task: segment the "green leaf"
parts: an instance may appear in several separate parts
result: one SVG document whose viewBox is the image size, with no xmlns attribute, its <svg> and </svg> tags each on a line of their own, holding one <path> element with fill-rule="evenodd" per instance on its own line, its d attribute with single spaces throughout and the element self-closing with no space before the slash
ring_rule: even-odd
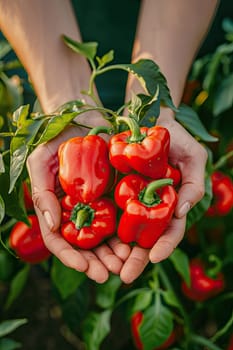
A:
<svg viewBox="0 0 233 350">
<path fill-rule="evenodd" d="M 213 112 L 214 116 L 217 116 L 223 112 L 231 108 L 233 104 L 233 73 L 221 81 L 215 93 L 213 104 Z"/>
<path fill-rule="evenodd" d="M 88 60 L 92 60 L 95 58 L 97 50 L 98 44 L 97 42 L 91 42 L 81 43 L 76 41 L 65 35 L 62 36 L 62 37 L 67 46 L 73 50 L 73 51 L 82 55 L 88 59 Z"/>
<path fill-rule="evenodd" d="M 0 173 L 4 173 L 5 171 L 5 169 L 3 157 L 1 153 L 0 154 Z"/>
<path fill-rule="evenodd" d="M 76 117 L 78 113 L 77 112 L 73 112 L 71 113 L 67 113 L 60 115 L 56 115 L 52 116 L 36 144 L 37 145 L 41 144 L 42 143 L 47 142 L 55 137 L 64 130 L 67 125 Z"/>
<path fill-rule="evenodd" d="M 206 176 L 205 181 L 205 194 L 201 201 L 198 202 L 189 212 L 187 216 L 186 228 L 187 230 L 196 222 L 200 220 L 205 213 L 209 207 L 211 203 L 212 197 L 212 187 L 211 180 L 209 176 Z"/>
<path fill-rule="evenodd" d="M 186 253 L 179 248 L 176 248 L 173 253 L 169 256 L 169 259 L 172 263 L 177 272 L 179 273 L 188 285 L 190 285 L 190 280 L 189 263 L 189 259 Z"/>
<path fill-rule="evenodd" d="M 30 268 L 29 264 L 25 264 L 25 265 L 15 276 L 12 280 L 11 283 L 10 288 L 7 299 L 5 305 L 5 307 L 6 309 L 10 307 L 14 301 L 15 301 L 22 291 L 27 281 L 30 269 Z"/>
<path fill-rule="evenodd" d="M 233 22 L 231 18 L 224 18 L 222 24 L 222 26 L 224 30 L 225 31 L 229 33 L 233 33 Z"/>
<path fill-rule="evenodd" d="M 12 350 L 21 348 L 21 343 L 15 341 L 15 340 L 7 338 L 2 338 L 4 339 L 0 339 L 0 350 Z"/>
<path fill-rule="evenodd" d="M 7 320 L 0 323 L 0 337 L 1 337 L 5 336 L 9 334 L 22 325 L 27 323 L 27 319 L 23 318 L 24 319 L 19 319 Z"/>
<path fill-rule="evenodd" d="M 51 277 L 54 284 L 58 290 L 63 300 L 67 298 L 74 293 L 77 289 L 83 282 L 86 278 L 86 275 L 73 269 L 67 267 L 61 263 L 61 261 L 54 257 L 53 260 L 52 268 L 51 273 Z"/>
<path fill-rule="evenodd" d="M 108 52 L 100 58 L 101 57 L 96 57 L 96 59 L 98 63 L 98 69 L 102 68 L 103 67 L 107 64 L 111 62 L 112 60 L 113 62 L 114 56 L 114 52 L 115 51 L 111 50 Z"/>
<path fill-rule="evenodd" d="M 20 128 L 23 123 L 24 125 L 24 121 L 25 122 L 29 112 L 29 103 L 28 105 L 24 105 L 20 106 L 16 111 L 15 110 L 12 116 L 13 122 L 16 123 L 18 128 Z"/>
<path fill-rule="evenodd" d="M 133 313 L 140 310 L 145 310 L 151 303 L 153 295 L 153 291 L 150 289 L 146 290 L 142 290 L 142 292 L 136 296 L 133 306 L 132 310 L 130 311 Z"/>
<path fill-rule="evenodd" d="M 98 350 L 100 349 L 100 345 L 105 338 L 110 332 L 111 326 L 110 327 L 110 322 L 112 311 L 110 310 L 106 310 L 100 313 L 92 312 L 91 312 L 85 320 L 83 324 L 83 338 L 86 346 L 88 350 Z"/>
<path fill-rule="evenodd" d="M 97 291 L 96 298 L 96 304 L 101 307 L 104 308 L 111 308 L 114 304 L 116 296 L 116 294 L 122 283 L 120 278 L 116 275 L 111 275 L 107 282 L 103 284 L 98 284 L 96 287 L 96 293 Z"/>
<path fill-rule="evenodd" d="M 13 152 L 11 157 L 10 172 L 10 181 L 9 194 L 14 190 L 15 184 L 22 172 L 25 164 L 26 162 L 27 156 L 29 152 L 29 147 L 25 146 L 27 145 L 22 145 L 21 147 Z"/>
<path fill-rule="evenodd" d="M 133 64 L 123 65 L 128 71 L 136 76 L 147 93 L 148 91 L 151 96 L 155 96 L 157 90 L 159 85 L 159 93 L 160 101 L 164 102 L 165 105 L 176 111 L 177 110 L 173 103 L 167 83 L 165 76 L 161 72 L 159 67 L 156 63 L 151 60 L 147 59 L 142 59 L 137 62 Z"/>
<path fill-rule="evenodd" d="M 36 120 L 30 119 L 26 119 L 21 126 L 16 132 L 15 136 L 12 138 L 10 146 L 11 159 L 10 164 L 10 183 L 9 194 L 13 191 L 15 184 L 22 172 L 25 165 L 28 154 L 33 141 L 37 134 L 41 126 L 44 122 L 44 120 L 34 119 Z M 22 117 L 21 122 L 24 121 Z"/>
<path fill-rule="evenodd" d="M 1 59 L 7 54 L 11 51 L 11 47 L 9 43 L 5 40 L 1 40 L 0 43 L 0 59 Z"/>
<path fill-rule="evenodd" d="M 186 105 L 182 104 L 179 108 L 179 109 L 175 116 L 178 121 L 194 136 L 199 138 L 200 140 L 208 142 L 214 142 L 218 140 L 217 138 L 209 134 L 205 127 L 202 123 L 197 113 L 190 107 Z"/>
<path fill-rule="evenodd" d="M 163 292 L 162 290 L 162 295 L 166 304 L 170 306 L 180 308 L 180 305 L 176 297 L 176 296 L 172 290 L 164 290 Z"/>
<path fill-rule="evenodd" d="M 5 216 L 5 204 L 3 199 L 1 195 L 0 196 L 0 225 L 3 220 Z"/>
<path fill-rule="evenodd" d="M 150 127 L 154 126 L 156 122 L 157 117 L 159 116 L 160 110 L 160 102 L 159 87 L 156 93 L 150 100 L 146 99 L 147 95 L 139 95 L 142 99 L 142 106 L 140 112 L 139 119 L 140 117 L 140 125 Z"/>
<path fill-rule="evenodd" d="M 152 350 L 157 347 L 164 343 L 170 335 L 173 329 L 173 316 L 170 310 L 161 303 L 160 299 L 157 298 L 156 303 L 147 309 L 144 313 L 144 317 L 142 323 L 139 328 L 140 337 L 142 342 L 144 346 L 143 349 L 146 350 Z"/>
</svg>

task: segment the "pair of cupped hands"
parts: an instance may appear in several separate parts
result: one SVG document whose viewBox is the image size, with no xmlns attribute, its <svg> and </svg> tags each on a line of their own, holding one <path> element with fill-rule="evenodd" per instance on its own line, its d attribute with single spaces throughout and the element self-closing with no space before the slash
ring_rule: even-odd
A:
<svg viewBox="0 0 233 350">
<path fill-rule="evenodd" d="M 167 258 L 181 241 L 185 233 L 186 217 L 189 210 L 204 196 L 204 179 L 207 154 L 204 148 L 171 116 L 167 117 L 161 114 L 157 121 L 157 125 L 162 125 L 170 131 L 170 145 L 169 162 L 180 169 L 182 176 L 182 183 L 178 193 L 178 202 L 174 216 L 165 232 L 151 249 L 145 249 L 138 246 L 131 246 L 122 242 L 115 236 L 111 238 L 93 250 L 87 250 L 75 249 L 63 239 L 59 231 L 61 216 L 61 209 L 57 195 L 59 191 L 58 172 L 58 158 L 57 153 L 59 145 L 64 141 L 72 137 L 85 135 L 86 129 L 69 127 L 57 137 L 49 142 L 39 146 L 28 156 L 27 166 L 31 182 L 33 200 L 36 213 L 38 217 L 44 242 L 48 249 L 65 265 L 78 271 L 83 272 L 91 279 L 99 283 L 107 281 L 111 273 L 119 275 L 123 283 L 131 283 L 141 274 L 149 262 L 157 263 Z"/>
</svg>

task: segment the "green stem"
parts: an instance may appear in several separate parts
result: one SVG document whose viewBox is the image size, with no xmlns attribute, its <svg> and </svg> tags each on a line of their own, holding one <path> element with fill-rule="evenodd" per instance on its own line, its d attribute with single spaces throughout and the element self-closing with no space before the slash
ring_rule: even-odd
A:
<svg viewBox="0 0 233 350">
<path fill-rule="evenodd" d="M 89 216 L 89 212 L 85 209 L 87 208 L 82 208 L 84 209 L 79 210 L 76 217 L 75 224 L 75 225 L 77 229 L 81 229 L 85 224 L 88 220 Z"/>
<path fill-rule="evenodd" d="M 71 213 L 70 220 L 74 223 L 76 228 L 79 229 L 80 229 L 85 226 L 90 226 L 93 220 L 95 213 L 94 209 L 93 209 L 88 205 L 86 205 L 82 203 L 77 203 L 79 204 L 75 205 Z"/>
<path fill-rule="evenodd" d="M 172 185 L 173 184 L 173 180 L 169 178 L 165 179 L 162 179 L 156 180 L 148 184 L 145 189 L 142 193 L 142 196 L 140 197 L 140 201 L 149 206 L 158 203 L 159 199 L 155 192 L 156 190 L 168 185 Z"/>
<path fill-rule="evenodd" d="M 141 133 L 140 127 L 137 122 L 133 118 L 127 117 L 126 117 L 120 116 L 122 117 L 117 117 L 117 123 L 123 123 L 127 124 L 131 132 L 131 136 L 129 138 L 129 142 L 135 143 L 137 142 L 141 142 L 145 137 L 145 135 Z"/>
<path fill-rule="evenodd" d="M 213 255 L 210 255 L 208 259 L 210 263 L 212 263 L 215 265 L 207 270 L 207 275 L 213 278 L 217 277 L 216 276 L 220 271 L 222 267 L 222 261 L 216 256 L 212 254 Z"/>
<path fill-rule="evenodd" d="M 104 133 L 110 135 L 112 134 L 113 130 L 112 128 L 105 126 L 97 126 L 93 128 L 89 131 L 88 135 L 98 135 L 100 133 Z"/>
<path fill-rule="evenodd" d="M 221 157 L 219 159 L 213 166 L 214 170 L 216 170 L 224 166 L 229 158 L 233 157 L 233 150 L 231 151 L 228 152 L 228 153 Z"/>
<path fill-rule="evenodd" d="M 232 314 L 230 318 L 227 322 L 219 331 L 215 333 L 215 335 L 211 337 L 211 341 L 214 342 L 223 335 L 227 333 L 227 332 L 231 327 L 233 323 L 233 311 Z"/>
<path fill-rule="evenodd" d="M 209 340 L 203 337 L 199 336 L 195 334 L 193 334 L 190 336 L 190 340 L 194 342 L 195 343 L 205 346 L 210 350 L 223 350 L 223 349 L 214 344 Z"/>
</svg>

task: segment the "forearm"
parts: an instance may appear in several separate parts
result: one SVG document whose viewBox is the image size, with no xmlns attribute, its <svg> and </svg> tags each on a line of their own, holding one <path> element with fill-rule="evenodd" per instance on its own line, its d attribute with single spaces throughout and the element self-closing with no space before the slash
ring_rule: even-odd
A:
<svg viewBox="0 0 233 350">
<path fill-rule="evenodd" d="M 57 107 L 70 100 L 82 97 L 80 91 L 88 88 L 88 84 L 90 73 L 89 65 L 83 57 L 74 53 L 62 43 L 61 35 L 65 34 L 79 41 L 82 39 L 69 1 L 59 0 L 20 0 L 10 1 L 0 0 L 0 28 L 12 46 L 25 68 L 31 80 L 36 93 L 45 112 L 51 112 Z"/>
<path fill-rule="evenodd" d="M 183 92 L 184 85 L 193 60 L 200 45 L 207 32 L 216 9 L 218 0 L 178 0 L 174 1 L 170 0 L 142 0 L 141 7 L 132 58 L 133 61 L 143 58 L 150 58 L 156 62 L 165 76 L 175 105 L 179 105 Z M 129 79 L 129 85 L 135 86 L 135 81 Z"/>
</svg>

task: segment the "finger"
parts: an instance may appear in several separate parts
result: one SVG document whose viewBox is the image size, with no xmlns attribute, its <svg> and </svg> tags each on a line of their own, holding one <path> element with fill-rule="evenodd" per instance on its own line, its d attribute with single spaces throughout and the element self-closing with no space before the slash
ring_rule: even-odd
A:
<svg viewBox="0 0 233 350">
<path fill-rule="evenodd" d="M 179 191 L 178 196 L 178 203 L 175 212 L 176 217 L 180 218 L 186 215 L 191 208 L 201 200 L 204 195 L 205 191 L 205 182 L 204 184 L 205 176 L 206 154 L 205 150 L 203 148 L 203 152 L 199 150 L 198 155 L 194 155 L 190 158 L 188 162 L 184 162 L 179 165 L 182 175 L 182 185 Z"/>
<path fill-rule="evenodd" d="M 123 266 L 122 271 L 121 269 L 120 277 L 123 282 L 127 284 L 131 283 L 142 273 L 149 261 L 149 250 L 136 246 L 132 249 L 131 253 Z"/>
<path fill-rule="evenodd" d="M 179 219 L 177 218 L 173 218 L 169 226 L 166 231 L 158 240 L 154 246 L 151 250 L 149 256 L 150 261 L 153 263 L 157 263 L 165 259 L 172 254 L 172 253 L 182 239 L 184 235 L 186 222 L 186 219 L 187 218 L 183 217 Z"/>
<path fill-rule="evenodd" d="M 121 242 L 118 237 L 112 237 L 108 242 L 108 244 L 111 248 L 115 254 L 117 256 L 123 261 L 125 261 L 129 256 L 131 251 L 131 247 L 127 244 Z"/>
<path fill-rule="evenodd" d="M 108 245 L 104 244 L 96 248 L 94 251 L 96 255 L 99 259 L 109 271 L 115 274 L 119 274 L 123 264 L 122 260 L 117 256 L 115 255 L 113 251 Z"/>
<path fill-rule="evenodd" d="M 74 250 L 73 247 L 68 244 L 62 237 L 58 232 L 51 232 L 48 228 L 43 216 L 40 211 L 36 211 L 39 220 L 41 231 L 42 236 L 45 244 L 49 251 L 53 254 L 66 266 L 72 268 L 81 272 L 85 272 L 88 268 L 88 262 L 79 251 Z"/>
<path fill-rule="evenodd" d="M 88 250 L 88 251 L 83 250 L 81 251 L 80 251 L 82 255 L 88 262 L 88 268 L 85 272 L 88 277 L 98 283 L 102 283 L 106 282 L 109 276 L 109 274 L 108 270 L 104 265 L 93 252 Z"/>
</svg>

